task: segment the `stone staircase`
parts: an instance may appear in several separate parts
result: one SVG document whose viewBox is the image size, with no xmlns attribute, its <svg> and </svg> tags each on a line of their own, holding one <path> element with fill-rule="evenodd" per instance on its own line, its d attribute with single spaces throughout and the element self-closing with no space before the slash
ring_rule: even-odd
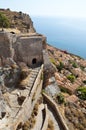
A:
<svg viewBox="0 0 86 130">
<path fill-rule="evenodd" d="M 29 95 L 30 95 L 32 89 L 36 79 L 38 74 L 40 70 L 40 67 L 32 69 L 30 74 L 29 77 L 30 77 L 28 82 L 28 86 L 26 88 L 30 90 Z"/>
<path fill-rule="evenodd" d="M 35 85 L 35 81 L 37 81 L 37 78 L 40 71 L 41 67 L 39 67 L 37 68 L 31 69 L 27 79 L 28 81 L 26 86 L 25 89 L 21 89 L 17 88 L 13 91 L 10 93 L 6 93 L 4 96 L 4 97 L 6 101 L 6 112 L 7 110 L 6 116 L 2 119 L 4 120 L 0 120 L 0 123 L 3 125 L 0 125 L 0 130 L 14 130 L 14 129 L 18 124 L 20 122 L 27 119 L 27 117 L 29 117 L 32 110 L 37 99 L 34 100 L 36 101 L 32 103 L 34 104 L 31 103 L 33 94 L 33 90 L 34 91 L 36 90 L 33 88 L 37 87 L 33 85 Z M 39 95 L 39 89 L 38 91 L 38 97 Z M 27 113 L 26 116 L 25 114 L 24 116 L 25 112 Z M 9 112 L 10 114 L 10 115 L 8 114 Z M 14 125 L 15 123 L 16 125 L 16 126 Z M 28 112 L 29 109 L 29 114 Z M 36 98 L 38 98 L 37 96 Z M 21 101 L 21 105 L 20 103 Z M 22 114 L 23 112 L 24 114 Z"/>
</svg>

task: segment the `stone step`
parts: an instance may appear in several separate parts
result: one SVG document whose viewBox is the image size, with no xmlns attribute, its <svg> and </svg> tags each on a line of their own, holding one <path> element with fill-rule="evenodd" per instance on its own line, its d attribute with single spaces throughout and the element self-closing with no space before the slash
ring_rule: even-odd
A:
<svg viewBox="0 0 86 130">
<path fill-rule="evenodd" d="M 30 85 L 25 88 L 28 89 L 30 92 L 31 86 Z"/>
<path fill-rule="evenodd" d="M 34 76 L 33 75 L 37 76 L 39 74 L 37 73 L 33 73 L 30 75 Z"/>
<path fill-rule="evenodd" d="M 40 69 L 33 69 L 35 70 L 31 70 L 34 72 L 39 72 Z"/>
<path fill-rule="evenodd" d="M 37 72 L 32 72 L 31 75 L 37 75 L 39 73 Z"/>
<path fill-rule="evenodd" d="M 31 88 L 33 85 L 33 83 L 29 83 L 27 87 L 29 87 L 31 90 Z"/>
<path fill-rule="evenodd" d="M 37 75 L 32 74 L 31 77 L 32 78 L 36 78 Z"/>
<path fill-rule="evenodd" d="M 27 84 L 33 84 L 35 82 L 31 82 L 31 81 Z"/>
<path fill-rule="evenodd" d="M 35 81 L 40 69 L 40 67 L 34 69 L 32 69 L 30 75 L 30 79 L 29 77 L 27 89 L 30 90 L 31 90 L 31 89 L 33 86 Z"/>
<path fill-rule="evenodd" d="M 33 70 L 39 70 L 41 68 L 39 67 L 38 67 Z"/>
<path fill-rule="evenodd" d="M 33 81 L 37 78 L 34 78 L 30 77 L 29 80 L 29 81 Z"/>
</svg>

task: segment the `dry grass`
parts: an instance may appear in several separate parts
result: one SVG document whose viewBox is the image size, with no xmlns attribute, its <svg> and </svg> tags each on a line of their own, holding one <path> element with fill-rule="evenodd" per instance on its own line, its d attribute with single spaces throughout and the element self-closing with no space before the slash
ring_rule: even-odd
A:
<svg viewBox="0 0 86 130">
<path fill-rule="evenodd" d="M 25 122 L 23 126 L 23 130 L 29 130 L 33 128 L 36 122 L 35 115 L 36 117 L 38 113 L 38 109 L 39 103 L 36 103 L 34 107 L 33 111 L 30 118 Z"/>
<path fill-rule="evenodd" d="M 30 73 L 29 69 L 27 68 L 23 68 L 22 67 L 21 72 L 20 78 L 23 79 L 27 78 L 27 77 Z"/>
<path fill-rule="evenodd" d="M 47 130 L 54 130 L 54 125 L 52 121 L 53 120 L 49 120 L 48 122 L 48 126 Z"/>
<path fill-rule="evenodd" d="M 27 77 L 23 80 L 20 81 L 19 86 L 21 88 L 26 88 L 27 85 L 28 87 L 29 76 Z"/>
<path fill-rule="evenodd" d="M 85 118 L 86 115 L 81 111 L 83 110 L 79 110 L 81 109 L 73 105 L 68 105 L 65 109 L 65 115 L 69 123 L 70 122 L 71 122 L 74 128 L 74 129 L 81 130 L 85 130 L 86 126 L 86 116 Z M 69 127 L 70 129 L 70 124 Z"/>
<path fill-rule="evenodd" d="M 23 67 L 22 69 L 21 67 L 21 72 L 20 76 L 19 87 L 22 88 L 26 88 L 27 85 L 28 87 L 29 76 L 30 78 L 30 73 L 31 71 L 27 68 Z"/>
</svg>

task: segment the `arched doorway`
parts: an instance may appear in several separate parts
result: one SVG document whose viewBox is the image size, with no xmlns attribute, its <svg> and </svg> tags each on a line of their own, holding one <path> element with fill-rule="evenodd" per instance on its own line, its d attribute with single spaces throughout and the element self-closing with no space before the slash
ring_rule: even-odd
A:
<svg viewBox="0 0 86 130">
<path fill-rule="evenodd" d="M 33 65 L 37 63 L 37 59 L 35 57 L 32 61 L 32 63 Z"/>
<path fill-rule="evenodd" d="M 12 31 L 10 33 L 14 34 L 16 33 Z"/>
</svg>

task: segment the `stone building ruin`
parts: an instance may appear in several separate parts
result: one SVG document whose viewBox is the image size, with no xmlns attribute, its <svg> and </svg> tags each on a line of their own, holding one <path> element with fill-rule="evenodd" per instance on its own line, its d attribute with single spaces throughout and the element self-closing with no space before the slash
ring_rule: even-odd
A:
<svg viewBox="0 0 86 130">
<path fill-rule="evenodd" d="M 22 62 L 26 64 L 26 68 L 20 69 L 20 66 L 14 67 L 7 66 L 0 67 L 1 71 L 1 75 L 0 75 L 3 80 L 1 80 L 0 88 L 1 86 L 0 94 L 1 98 L 0 103 L 0 130 L 21 130 L 30 129 L 28 128 L 35 130 L 44 130 L 48 127 L 48 123 L 49 119 L 47 105 L 43 104 L 43 99 L 41 95 L 44 80 L 45 81 L 47 81 L 47 77 L 49 78 L 53 72 L 53 67 L 51 63 L 50 62 L 48 54 L 46 47 L 46 38 L 42 35 L 36 34 L 38 33 L 30 34 L 16 34 L 12 32 L 10 33 L 1 30 L 0 35 L 0 59 L 4 65 L 10 65 L 10 59 L 14 64 L 19 62 L 22 63 Z M 46 77 L 44 79 L 44 75 L 45 73 Z"/>
<path fill-rule="evenodd" d="M 12 58 L 16 63 L 18 62 L 22 62 L 26 63 L 26 65 L 33 68 L 36 67 L 40 66 L 43 62 L 43 49 L 47 48 L 46 47 L 46 38 L 42 35 L 34 33 L 32 34 L 18 34 L 12 33 L 1 31 L 0 34 L 0 58 L 4 59 L 5 60 L 10 59 L 8 58 Z"/>
</svg>

